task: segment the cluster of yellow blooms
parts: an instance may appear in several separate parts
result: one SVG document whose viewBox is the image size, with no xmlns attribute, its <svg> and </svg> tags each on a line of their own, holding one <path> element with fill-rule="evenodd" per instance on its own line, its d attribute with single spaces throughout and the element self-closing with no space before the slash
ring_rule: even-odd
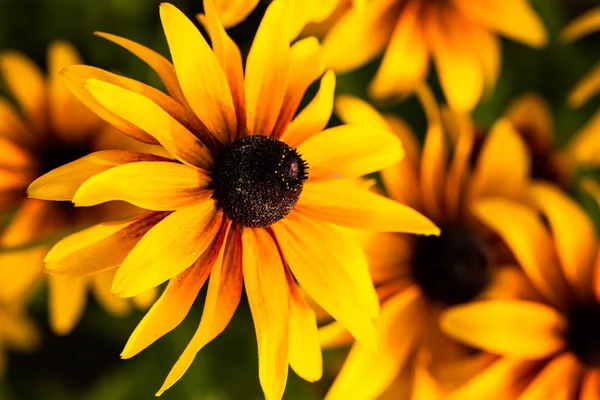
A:
<svg viewBox="0 0 600 400">
<path fill-rule="evenodd" d="M 303 379 L 315 382 L 323 377 L 322 348 L 352 346 L 327 395 L 326 399 L 600 399 L 600 256 L 594 226 L 584 211 L 564 190 L 576 184 L 600 201 L 600 186 L 592 180 L 573 181 L 578 167 L 600 165 L 600 111 L 563 148 L 555 148 L 551 111 L 543 99 L 530 93 L 514 100 L 487 133 L 475 125 L 469 114 L 485 94 L 493 90 L 501 67 L 500 35 L 536 48 L 547 42 L 545 27 L 527 0 L 275 0 L 269 5 L 246 59 L 224 29 L 243 21 L 259 0 L 204 0 L 204 14 L 196 16 L 209 35 L 211 47 L 192 21 L 171 4 L 162 4 L 159 12 L 173 62 L 136 42 L 106 33 L 97 34 L 131 52 L 156 71 L 169 94 L 120 75 L 82 64 L 71 45 L 55 41 L 48 50 L 48 80 L 30 60 L 15 52 L 0 53 L 0 72 L 19 109 L 0 99 L 0 210 L 18 209 L 0 234 L 0 370 L 4 365 L 5 349 L 31 349 L 40 338 L 25 313 L 27 301 L 42 279 L 48 279 L 50 325 L 57 334 L 69 334 L 83 313 L 89 287 L 105 310 L 119 316 L 135 306 L 149 309 L 123 349 L 122 358 L 132 357 L 182 323 L 204 284 L 208 289 L 199 327 L 157 394 L 164 392 L 181 378 L 199 351 L 227 327 L 245 290 L 256 330 L 260 383 L 267 400 L 283 397 L 289 366 Z M 384 54 L 368 92 L 372 99 L 381 100 L 416 94 L 427 117 L 427 133 L 422 147 L 407 123 L 392 115 L 382 115 L 362 99 L 344 95 L 335 96 L 335 76 L 357 68 Z M 575 40 L 600 28 L 600 7 L 587 12 L 563 30 L 563 40 Z M 600 90 L 600 63 L 573 91 L 568 102 L 578 107 Z M 425 81 L 432 60 L 449 107 L 439 107 Z M 319 80 L 318 92 L 302 110 L 297 110 L 308 88 Z M 380 172 L 382 188 L 365 176 Z M 344 123 L 327 128 L 332 112 Z M 157 300 L 158 286 L 168 282 Z"/>
</svg>

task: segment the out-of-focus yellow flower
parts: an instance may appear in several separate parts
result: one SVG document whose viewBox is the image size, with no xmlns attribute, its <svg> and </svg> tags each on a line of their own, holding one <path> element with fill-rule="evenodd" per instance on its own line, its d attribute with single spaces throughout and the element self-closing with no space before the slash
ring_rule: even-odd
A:
<svg viewBox="0 0 600 400">
<path fill-rule="evenodd" d="M 468 111 L 474 108 L 482 96 L 485 88 L 493 89 L 501 64 L 501 52 L 499 34 L 533 47 L 540 47 L 546 45 L 547 35 L 541 20 L 532 9 L 527 0 L 372 0 L 363 5 L 349 9 L 325 37 L 323 43 L 327 66 L 338 72 L 345 72 L 355 69 L 383 53 L 383 58 L 376 75 L 370 86 L 370 94 L 377 99 L 383 99 L 410 91 L 426 77 L 431 58 L 434 62 L 440 81 L 448 102 L 454 110 Z"/>
<path fill-rule="evenodd" d="M 381 344 L 376 352 L 357 342 L 353 344 L 345 363 L 327 396 L 328 400 L 340 399 L 411 398 L 425 398 L 488 399 L 484 381 L 466 381 L 480 371 L 496 368 L 497 357 L 486 354 L 472 355 L 469 349 L 454 342 L 440 332 L 437 324 L 440 313 L 449 306 L 470 302 L 476 299 L 517 296 L 528 283 L 503 243 L 480 223 L 471 213 L 472 208 L 489 196 L 522 199 L 529 184 L 530 160 L 526 145 L 508 118 L 499 119 L 475 154 L 475 130 L 469 119 L 447 111 L 444 123 L 429 91 L 422 87 L 417 90 L 428 113 L 429 125 L 422 151 L 410 129 L 405 123 L 393 116 L 383 117 L 367 104 L 355 98 L 341 97 L 337 103 L 337 112 L 345 122 L 361 124 L 367 129 L 393 128 L 404 144 L 406 153 L 404 161 L 382 171 L 383 181 L 391 197 L 420 211 L 439 225 L 443 231 L 439 237 L 414 237 L 393 233 L 368 235 L 365 242 L 372 275 L 381 304 L 381 316 L 377 324 Z M 337 322 L 323 327 L 320 331 L 323 344 L 328 347 L 351 343 L 351 338 Z M 447 142 L 453 142 L 451 160 Z M 475 393 L 475 397 L 461 397 L 465 393 Z"/>
<path fill-rule="evenodd" d="M 40 340 L 39 334 L 35 326 L 26 314 L 25 309 L 21 307 L 15 307 L 14 304 L 9 306 L 5 305 L 0 305 L 0 376 L 2 376 L 7 366 L 7 353 L 10 351 L 25 352 L 29 352 L 34 350 L 38 347 Z"/>
<path fill-rule="evenodd" d="M 65 238 L 46 257 L 48 271 L 57 274 L 85 275 L 117 268 L 112 291 L 122 297 L 134 296 L 169 280 L 167 288 L 131 336 L 121 356 L 130 358 L 176 327 L 184 319 L 204 283 L 208 280 L 207 298 L 198 330 L 171 371 L 158 394 L 166 390 L 181 378 L 198 352 L 224 330 L 236 310 L 244 285 L 253 317 L 258 343 L 260 381 L 267 400 L 283 397 L 289 365 L 305 380 L 313 381 L 321 378 L 322 366 L 315 316 L 297 288 L 301 288 L 367 347 L 375 347 L 376 337 L 373 321 L 380 309 L 368 272 L 367 261 L 358 244 L 347 237 L 338 225 L 367 230 L 438 234 L 440 229 L 415 210 L 373 193 L 355 182 L 356 178 L 399 162 L 403 154 L 401 141 L 387 128 L 347 125 L 323 130 L 331 115 L 335 82 L 333 72 L 327 72 L 314 99 L 294 118 L 306 89 L 324 73 L 318 40 L 307 38 L 290 46 L 287 1 L 275 0 L 268 8 L 254 40 L 244 70 L 240 52 L 219 21 L 212 0 L 205 0 L 204 22 L 213 44 L 212 49 L 191 21 L 172 5 L 164 3 L 159 12 L 174 64 L 139 44 L 110 35 L 102 35 L 137 54 L 157 71 L 172 97 L 141 83 L 86 66 L 67 68 L 64 72 L 78 98 L 130 136 L 149 143 L 160 143 L 173 160 L 134 152 L 106 163 L 106 153 L 95 153 L 41 177 L 29 187 L 31 196 L 47 198 L 53 187 L 63 185 L 77 206 L 89 206 L 120 199 L 149 211 L 131 220 L 98 225 Z"/>
<path fill-rule="evenodd" d="M 491 393 L 480 398 L 494 398 L 542 399 L 559 398 L 583 400 L 600 399 L 600 281 L 598 273 L 598 245 L 593 224 L 580 206 L 554 186 L 546 183 L 532 184 L 530 198 L 546 219 L 547 224 L 534 209 L 503 199 L 489 199 L 478 204 L 474 212 L 488 226 L 504 239 L 519 262 L 531 285 L 527 299 L 496 299 L 457 306 L 446 311 L 441 318 L 442 329 L 455 338 L 471 346 L 503 356 L 499 364 L 505 367 L 496 371 L 495 380 L 502 380 L 513 388 L 509 391 Z"/>
<path fill-rule="evenodd" d="M 26 198 L 26 189 L 35 178 L 59 166 L 99 149 L 142 149 L 138 143 L 122 135 L 84 107 L 69 91 L 58 75 L 59 70 L 68 65 L 80 62 L 79 55 L 69 43 L 57 41 L 50 46 L 48 53 L 49 77 L 47 81 L 37 66 L 18 52 L 7 51 L 0 54 L 0 73 L 7 87 L 20 106 L 19 112 L 7 101 L 0 98 L 0 212 L 6 213 L 14 207 L 19 207 L 0 238 L 0 303 L 10 304 L 27 296 L 43 278 L 43 260 L 54 238 L 68 230 L 112 218 L 133 214 L 136 210 L 127 204 L 114 204 L 87 210 L 78 210 L 69 205 Z M 111 273 L 103 273 L 84 279 L 61 276 L 48 276 L 50 325 L 57 334 L 67 334 L 78 321 L 85 307 L 88 287 L 92 290 L 100 304 L 112 314 L 121 315 L 128 310 L 129 303 L 112 295 L 110 291 Z M 65 187 L 57 187 L 56 198 L 63 200 L 65 196 Z M 141 302 L 149 305 L 147 300 Z"/>
</svg>

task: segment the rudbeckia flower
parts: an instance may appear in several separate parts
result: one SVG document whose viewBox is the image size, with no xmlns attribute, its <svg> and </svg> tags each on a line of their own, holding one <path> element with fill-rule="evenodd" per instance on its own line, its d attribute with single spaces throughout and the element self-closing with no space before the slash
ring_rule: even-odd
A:
<svg viewBox="0 0 600 400">
<path fill-rule="evenodd" d="M 149 149 L 125 137 L 83 106 L 69 91 L 57 73 L 67 65 L 80 63 L 80 58 L 75 49 L 68 43 L 57 41 L 50 46 L 48 53 L 48 80 L 36 65 L 23 55 L 13 51 L 0 53 L 0 73 L 9 91 L 20 106 L 19 112 L 7 101 L 0 98 L 0 192 L 0 213 L 6 213 L 18 207 L 8 226 L 0 236 L 0 279 L 3 283 L 0 289 L 0 303 L 10 304 L 27 296 L 43 279 L 43 260 L 49 248 L 67 231 L 111 219 L 134 215 L 135 209 L 126 204 L 115 204 L 84 210 L 78 210 L 69 205 L 26 198 L 26 189 L 35 178 L 65 163 L 72 161 L 93 151 L 105 148 L 120 149 Z M 108 272 L 83 279 L 53 276 L 48 278 L 49 292 L 49 314 L 51 327 L 57 334 L 66 334 L 76 325 L 85 307 L 88 289 L 93 291 L 97 300 L 109 312 L 120 316 L 128 310 L 129 303 L 110 294 L 111 276 Z M 150 296 L 139 303 L 145 306 L 152 300 Z M 65 195 L 64 188 L 59 188 L 58 197 Z"/>
<path fill-rule="evenodd" d="M 509 120 L 504 118 L 496 122 L 475 156 L 475 131 L 470 120 L 449 112 L 444 123 L 430 92 L 421 86 L 418 92 L 429 117 L 429 126 L 422 150 L 407 124 L 393 116 L 383 116 L 364 102 L 352 97 L 340 97 L 336 108 L 342 120 L 372 128 L 393 129 L 405 145 L 406 156 L 401 162 L 382 171 L 383 184 L 391 197 L 418 210 L 438 224 L 442 229 L 440 237 L 417 237 L 394 233 L 378 233 L 366 238 L 364 243 L 370 264 L 370 269 L 381 304 L 381 318 L 376 322 L 381 344 L 376 352 L 355 341 L 343 366 L 327 396 L 327 400 L 344 399 L 409 398 L 411 393 L 416 398 L 440 399 L 451 393 L 461 399 L 458 391 L 474 390 L 466 381 L 478 371 L 491 366 L 496 359 L 488 354 L 472 355 L 469 349 L 452 341 L 439 331 L 438 322 L 440 313 L 448 307 L 494 296 L 499 292 L 513 292 L 526 280 L 501 241 L 484 228 L 471 212 L 471 208 L 487 196 L 503 196 L 508 198 L 521 199 L 529 183 L 530 161 L 526 145 Z M 352 339 L 336 321 L 321 328 L 320 333 L 323 346 L 330 347 L 352 343 Z M 451 161 L 447 142 L 451 137 L 453 144 Z M 436 374 L 436 370 L 450 370 L 446 377 Z M 475 388 L 482 383 L 474 382 Z"/>
<path fill-rule="evenodd" d="M 19 305 L 13 304 L 9 306 L 5 305 L 0 306 L 0 377 L 3 375 L 7 367 L 8 351 L 27 352 L 33 351 L 38 347 L 40 340 L 39 334 L 34 324 L 28 317 L 25 312 L 24 308 Z"/>
<path fill-rule="evenodd" d="M 372 348 L 377 341 L 373 321 L 380 309 L 368 273 L 367 262 L 361 249 L 339 226 L 370 230 L 438 234 L 440 229 L 417 211 L 371 192 L 355 179 L 400 161 L 403 153 L 400 140 L 387 128 L 346 125 L 323 130 L 331 115 L 335 80 L 331 71 L 322 76 L 318 93 L 297 116 L 293 118 L 308 86 L 323 74 L 318 41 L 311 37 L 289 46 L 286 1 L 276 0 L 269 7 L 257 32 L 244 69 L 239 50 L 222 28 L 211 0 L 206 0 L 204 22 L 213 45 L 212 50 L 194 24 L 171 4 L 161 4 L 160 15 L 174 64 L 148 49 L 123 38 L 101 34 L 137 54 L 157 71 L 172 97 L 136 81 L 86 66 L 69 67 L 63 72 L 75 93 L 91 108 L 132 137 L 148 143 L 160 143 L 173 159 L 137 153 L 108 158 L 106 151 L 92 154 L 42 177 L 30 187 L 30 195 L 45 198 L 55 184 L 68 187 L 76 206 L 90 206 L 113 200 L 123 200 L 149 211 L 130 220 L 98 225 L 63 239 L 46 256 L 46 268 L 51 274 L 80 276 L 117 268 L 112 290 L 121 297 L 131 297 L 169 281 L 163 294 L 135 329 L 121 356 L 129 359 L 178 325 L 187 314 L 204 283 L 208 280 L 208 290 L 200 326 L 158 393 L 170 388 L 185 372 L 199 350 L 224 330 L 235 312 L 245 286 L 258 340 L 259 378 L 267 399 L 281 399 L 287 379 L 288 365 L 309 382 L 321 378 L 322 368 L 315 316 L 298 287 L 340 322 L 361 342 Z"/>
<path fill-rule="evenodd" d="M 383 59 L 369 89 L 374 99 L 383 99 L 411 91 L 427 77 L 430 59 L 434 62 L 440 82 L 448 102 L 454 110 L 469 111 L 477 105 L 485 90 L 494 88 L 501 65 L 501 44 L 497 34 L 536 48 L 544 46 L 548 37 L 541 20 L 526 0 L 495 0 L 485 1 L 463 0 L 436 1 L 408 0 L 372 0 L 359 7 L 354 7 L 346 12 L 324 38 L 323 44 L 327 65 L 337 72 L 347 72 L 367 63 L 383 53 Z"/>
<path fill-rule="evenodd" d="M 530 283 L 529 291 L 524 299 L 498 299 L 457 306 L 448 310 L 440 319 L 443 330 L 466 344 L 503 356 L 505 366 L 502 378 L 510 388 L 502 392 L 507 398 L 530 399 L 542 399 L 555 398 L 592 400 L 600 398 L 600 286 L 598 276 L 598 245 L 593 224 L 584 211 L 577 203 L 552 185 L 538 182 L 531 187 L 531 200 L 545 218 L 545 222 L 535 209 L 503 199 L 488 199 L 479 203 L 474 212 L 505 241 L 519 262 Z"/>
</svg>

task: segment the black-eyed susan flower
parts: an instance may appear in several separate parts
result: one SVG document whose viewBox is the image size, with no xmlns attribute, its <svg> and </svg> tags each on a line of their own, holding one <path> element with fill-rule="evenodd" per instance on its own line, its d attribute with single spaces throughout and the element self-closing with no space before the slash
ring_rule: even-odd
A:
<svg viewBox="0 0 600 400">
<path fill-rule="evenodd" d="M 412 391 L 414 398 L 441 399 L 457 390 L 473 390 L 466 380 L 481 369 L 493 366 L 496 359 L 488 354 L 472 355 L 469 349 L 454 342 L 440 333 L 438 325 L 439 313 L 451 305 L 466 303 L 476 299 L 496 296 L 498 292 L 506 292 L 507 297 L 519 289 L 526 280 L 500 240 L 484 229 L 471 212 L 471 206 L 491 195 L 520 199 L 529 184 L 530 160 L 526 145 L 510 121 L 505 118 L 498 120 L 478 151 L 474 167 L 470 166 L 474 150 L 475 131 L 469 119 L 449 113 L 444 123 L 429 91 L 421 87 L 418 91 L 429 117 L 429 126 L 422 151 L 409 126 L 394 116 L 383 117 L 365 103 L 355 98 L 341 96 L 337 103 L 337 112 L 344 121 L 374 127 L 393 129 L 402 140 L 407 154 L 403 161 L 381 171 L 384 185 L 391 197 L 415 208 L 438 224 L 442 230 L 440 237 L 415 237 L 392 233 L 373 234 L 365 240 L 370 269 L 381 304 L 381 316 L 377 324 L 381 347 L 375 352 L 358 342 L 354 343 L 342 368 L 327 396 L 328 400 L 345 399 L 408 398 Z M 336 346 L 352 342 L 351 338 L 337 322 L 323 326 L 320 332 L 324 347 Z M 453 142 L 451 152 L 446 142 Z"/>
<path fill-rule="evenodd" d="M 0 376 L 3 375 L 7 367 L 8 353 L 12 351 L 23 352 L 30 352 L 34 350 L 38 347 L 40 340 L 39 334 L 34 324 L 28 317 L 22 304 L 13 304 L 9 305 L 0 305 Z"/>
<path fill-rule="evenodd" d="M 234 314 L 245 286 L 258 340 L 260 382 L 267 399 L 280 399 L 284 391 L 289 364 L 304 380 L 319 380 L 322 370 L 315 315 L 300 293 L 298 286 L 369 348 L 376 344 L 373 320 L 380 310 L 362 250 L 338 225 L 367 230 L 438 234 L 438 227 L 413 209 L 373 193 L 354 179 L 398 162 L 403 154 L 400 140 L 387 128 L 346 125 L 323 130 L 331 115 L 335 81 L 332 71 L 323 75 L 318 93 L 296 117 L 296 111 L 307 87 L 324 73 L 317 39 L 308 38 L 289 46 L 286 1 L 276 0 L 269 6 L 258 30 L 244 69 L 239 50 L 222 28 L 211 0 L 207 0 L 202 18 L 212 41 L 212 49 L 192 22 L 171 4 L 163 4 L 159 11 L 174 64 L 143 46 L 122 38 L 101 34 L 141 57 L 158 72 L 172 97 L 136 81 L 86 66 L 69 67 L 63 72 L 74 92 L 84 103 L 132 137 L 150 143 L 160 143 L 173 159 L 161 158 L 141 153 L 107 161 L 106 153 L 94 153 L 37 180 L 30 188 L 30 196 L 46 198 L 56 185 L 68 187 L 75 206 L 89 206 L 120 199 L 149 211 L 130 220 L 98 225 L 63 239 L 46 256 L 46 268 L 51 274 L 80 276 L 117 268 L 112 291 L 122 297 L 134 296 L 169 280 L 165 291 L 132 334 L 121 356 L 132 357 L 182 322 L 204 283 L 208 280 L 207 298 L 198 330 L 168 376 L 159 394 L 175 383 L 185 372 L 199 350 L 224 330 Z"/>
<path fill-rule="evenodd" d="M 545 27 L 527 0 L 492 0 L 483 2 L 470 0 L 372 0 L 348 10 L 324 38 L 323 45 L 328 66 L 339 72 L 347 72 L 367 63 L 383 53 L 383 58 L 376 75 L 370 86 L 370 94 L 377 100 L 412 91 L 427 75 L 430 60 L 434 61 L 439 79 L 449 104 L 454 110 L 469 111 L 475 107 L 486 89 L 493 89 L 501 64 L 501 49 L 498 34 L 533 47 L 543 47 L 547 41 Z"/>
<path fill-rule="evenodd" d="M 69 91 L 57 73 L 67 65 L 81 63 L 75 49 L 68 43 L 57 41 L 50 46 L 48 53 L 48 80 L 34 63 L 17 52 L 7 51 L 0 54 L 0 72 L 8 89 L 20 107 L 18 111 L 6 100 L 0 98 L 0 197 L 0 212 L 5 213 L 17 206 L 12 219 L 0 237 L 0 279 L 3 283 L 0 289 L 0 303 L 10 304 L 27 296 L 43 278 L 43 260 L 50 246 L 66 231 L 105 220 L 134 215 L 134 209 L 126 204 L 113 204 L 80 211 L 69 205 L 27 198 L 26 189 L 35 178 L 65 163 L 72 161 L 93 151 L 105 148 L 118 149 L 149 149 L 122 135 L 83 106 Z M 85 307 L 89 287 L 108 312 L 119 315 L 127 311 L 130 303 L 111 295 L 110 290 L 111 272 L 82 279 L 53 276 L 49 277 L 49 312 L 51 326 L 56 333 L 67 334 L 78 321 Z M 56 187 L 53 196 L 60 200 L 66 196 L 64 187 Z M 147 305 L 151 298 L 145 298 L 140 304 Z M 115 158 L 122 152 L 112 151 Z"/>
<path fill-rule="evenodd" d="M 598 247 L 593 224 L 580 206 L 557 188 L 547 183 L 536 183 L 531 188 L 531 200 L 545 218 L 545 222 L 535 209 L 503 199 L 488 199 L 477 204 L 474 211 L 482 221 L 503 238 L 520 264 L 530 283 L 529 293 L 526 299 L 498 299 L 457 306 L 448 310 L 440 319 L 443 330 L 461 342 L 503 356 L 504 375 L 497 375 L 496 380 L 503 379 L 510 389 L 506 390 L 501 398 L 536 399 L 558 398 L 583 400 L 598 399 L 600 395 L 600 289 L 598 275 Z"/>
</svg>

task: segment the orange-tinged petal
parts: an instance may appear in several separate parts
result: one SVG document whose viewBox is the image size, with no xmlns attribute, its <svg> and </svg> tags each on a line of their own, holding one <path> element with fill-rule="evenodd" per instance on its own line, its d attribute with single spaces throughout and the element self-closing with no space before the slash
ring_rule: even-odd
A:
<svg viewBox="0 0 600 400">
<path fill-rule="evenodd" d="M 401 160 L 404 154 L 400 140 L 388 128 L 382 129 L 373 126 L 367 131 L 363 125 L 343 125 L 328 129 L 312 137 L 301 144 L 297 149 L 309 166 L 309 174 L 311 181 L 318 180 L 327 180 L 359 177 L 393 165 Z"/>
<path fill-rule="evenodd" d="M 229 231 L 226 243 L 222 247 L 221 252 L 212 269 L 211 273 L 202 317 L 198 328 L 188 345 L 170 372 L 163 385 L 157 394 L 159 395 L 169 388 L 182 377 L 193 361 L 197 353 L 224 330 L 235 313 L 241 297 L 243 283 L 242 270 L 242 252 L 241 237 L 237 227 L 232 227 Z"/>
<path fill-rule="evenodd" d="M 204 7 L 206 15 L 198 15 L 199 19 L 205 26 L 210 36 L 214 53 L 227 77 L 233 100 L 237 119 L 237 125 L 238 137 L 246 133 L 246 113 L 244 83 L 244 73 L 241 54 L 239 49 L 235 43 L 227 34 L 224 28 L 216 14 L 215 6 L 211 0 L 204 0 Z"/>
<path fill-rule="evenodd" d="M 177 210 L 158 223 L 148 231 L 134 247 L 123 261 L 116 274 L 112 289 L 113 293 L 121 297 L 132 297 L 148 290 L 179 274 L 192 265 L 201 255 L 213 240 L 222 222 L 222 211 L 217 209 L 215 200 L 208 200 L 202 203 Z"/>
<path fill-rule="evenodd" d="M 336 80 L 335 75 L 332 71 L 327 71 L 321 80 L 319 90 L 315 96 L 311 101 L 289 124 L 282 136 L 281 140 L 293 147 L 297 147 L 312 136 L 322 131 L 326 126 L 330 118 L 333 108 L 333 104 Z"/>
<path fill-rule="evenodd" d="M 220 264 L 222 260 L 221 254 L 226 231 L 223 227 L 211 244 L 202 254 L 193 265 L 175 277 L 171 279 L 165 290 L 159 299 L 146 314 L 129 338 L 125 347 L 121 354 L 122 358 L 127 359 L 134 356 L 179 325 L 183 321 L 216 263 Z"/>
<path fill-rule="evenodd" d="M 81 317 L 83 313 L 87 299 L 87 282 L 83 279 L 64 276 L 48 276 L 49 288 L 49 313 L 50 325 L 54 333 L 60 335 L 65 335 L 71 332 Z"/>
<path fill-rule="evenodd" d="M 38 134 L 43 134 L 45 130 L 47 118 L 46 111 L 46 84 L 42 72 L 30 59 L 19 53 L 12 51 L 5 51 L 0 54 L 0 75 L 5 85 L 19 104 L 28 121 Z"/>
<path fill-rule="evenodd" d="M 487 0 L 474 2 L 470 0 L 452 0 L 455 5 L 464 13 L 469 17 L 479 22 L 491 30 L 498 32 L 509 38 L 533 47 L 539 48 L 545 46 L 547 42 L 547 33 L 541 18 L 538 16 L 527 0 Z"/>
<path fill-rule="evenodd" d="M 69 43 L 62 41 L 55 41 L 49 46 L 48 53 L 48 73 L 49 77 L 48 100 L 48 107 L 50 122 L 55 132 L 66 140 L 81 140 L 88 137 L 96 131 L 100 126 L 102 120 L 87 108 L 71 93 L 63 79 L 59 76 L 59 72 L 65 67 L 82 63 L 81 59 L 75 48 Z"/>
<path fill-rule="evenodd" d="M 153 137 L 174 157 L 185 164 L 192 165 L 202 168 L 211 168 L 213 161 L 212 155 L 208 147 L 204 144 L 187 129 L 164 110 L 151 100 L 144 96 L 112 84 L 95 79 L 88 79 L 84 86 L 94 98 L 110 111 L 134 124 Z"/>
<path fill-rule="evenodd" d="M 440 319 L 440 326 L 445 333 L 466 344 L 488 351 L 511 357 L 517 357 L 525 359 L 542 359 L 562 350 L 565 346 L 563 335 L 566 328 L 566 322 L 563 316 L 553 309 L 541 303 L 513 300 L 487 300 L 453 307 L 443 313 Z"/>
<path fill-rule="evenodd" d="M 565 26 L 561 32 L 561 39 L 565 41 L 572 42 L 597 31 L 600 30 L 600 5 L 589 9 L 570 22 L 567 26 Z"/>
<path fill-rule="evenodd" d="M 232 27 L 243 21 L 254 9 L 260 0 L 214 0 L 214 6 L 218 15 L 219 19 L 226 28 Z"/>
<path fill-rule="evenodd" d="M 116 272 L 116 268 L 92 275 L 90 281 L 90 283 L 95 299 L 102 308 L 113 317 L 119 317 L 123 316 L 130 311 L 131 307 L 130 301 L 127 299 L 120 298 L 111 293 L 110 289 Z"/>
<path fill-rule="evenodd" d="M 470 195 L 472 199 L 483 196 L 489 196 L 498 195 L 504 197 L 518 198 L 522 195 L 529 178 L 531 166 L 531 157 L 524 141 L 511 122 L 503 118 L 495 123 L 483 145 L 476 164 L 470 184 Z"/>
<path fill-rule="evenodd" d="M 243 258 L 242 263 L 244 283 L 257 335 L 259 360 L 259 377 L 263 391 L 267 400 L 281 399 L 286 385 L 288 371 L 290 335 L 289 331 L 290 311 L 290 296 L 283 263 L 274 239 L 266 229 L 244 229 L 242 233 L 242 250 Z"/>
<path fill-rule="evenodd" d="M 144 46 L 125 38 L 110 34 L 101 32 L 95 32 L 94 34 L 112 42 L 120 46 L 134 54 L 152 68 L 158 75 L 171 96 L 183 105 L 188 105 L 182 91 L 173 66 L 169 61 L 154 51 Z"/>
<path fill-rule="evenodd" d="M 323 365 L 322 356 L 316 317 L 314 310 L 305 302 L 297 288 L 293 279 L 288 273 L 288 283 L 290 287 L 290 329 L 289 362 L 295 373 L 306 381 L 313 382 L 320 380 L 323 373 Z"/>
<path fill-rule="evenodd" d="M 429 54 L 423 34 L 420 17 L 422 3 L 418 1 L 408 1 L 401 12 L 380 66 L 369 88 L 371 95 L 377 99 L 387 98 L 399 92 L 403 92 L 411 89 L 426 77 L 429 63 Z"/>
<path fill-rule="evenodd" d="M 0 154 L 2 157 L 0 168 L 4 169 L 6 167 L 11 172 L 15 172 L 15 177 L 20 175 L 16 172 L 20 169 L 26 168 L 31 165 L 33 161 L 31 156 L 27 150 L 19 145 L 14 141 L 6 137 L 0 136 Z M 0 187 L 8 186 L 3 182 Z M 19 174 L 23 176 L 27 174 Z"/>
<path fill-rule="evenodd" d="M 570 93 L 568 97 L 568 102 L 571 107 L 579 107 L 586 103 L 589 99 L 597 94 L 600 90 L 600 63 L 598 63 L 579 81 Z"/>
<path fill-rule="evenodd" d="M 96 225 L 66 237 L 56 244 L 45 257 L 46 269 L 50 274 L 67 275 L 78 277 L 89 275 L 108 270 L 119 266 L 129 252 L 146 232 L 165 217 L 169 213 L 159 212 L 148 212 L 125 221 L 109 222 Z"/>
<path fill-rule="evenodd" d="M 555 304 L 563 304 L 569 293 L 568 286 L 558 263 L 555 247 L 549 234 L 535 211 L 525 206 L 504 199 L 492 198 L 490 199 L 477 201 L 471 208 L 475 216 L 500 236 L 509 247 L 525 273 L 539 292 L 547 299 Z"/>
<path fill-rule="evenodd" d="M 73 202 L 76 206 L 91 206 L 114 200 L 121 200 L 145 209 L 157 211 L 167 211 L 181 208 L 204 201 L 211 196 L 213 190 L 208 190 L 211 183 L 210 177 L 201 170 L 178 163 L 168 162 L 136 162 L 118 166 L 94 176 L 84 182 L 74 195 Z"/>
<path fill-rule="evenodd" d="M 513 125 L 525 138 L 527 142 L 533 143 L 541 148 L 550 150 L 554 140 L 554 124 L 550 104 L 540 96 L 532 93 L 528 93 L 518 97 L 509 104 L 506 109 L 504 115 L 511 121 Z"/>
<path fill-rule="evenodd" d="M 34 133 L 29 130 L 21 119 L 19 114 L 12 104 L 2 97 L 0 97 L 0 137 L 5 137 L 19 144 L 31 143 L 31 142 L 36 140 Z"/>
<path fill-rule="evenodd" d="M 419 290 L 414 286 L 396 295 L 383 304 L 381 316 L 377 323 L 377 328 L 380 342 L 376 351 L 357 343 L 353 345 L 343 367 L 326 397 L 327 400 L 344 399 L 375 399 L 384 392 L 405 365 L 413 352 L 422 330 L 422 314 L 424 310 Z"/>
<path fill-rule="evenodd" d="M 484 84 L 484 73 L 476 52 L 469 43 L 465 42 L 464 38 L 469 36 L 468 27 L 464 26 L 464 22 L 457 13 L 449 8 L 442 10 L 431 8 L 426 21 L 426 33 L 431 44 L 431 49 L 442 88 L 449 104 L 453 109 L 464 112 L 471 111 L 477 104 L 483 92 Z"/>
<path fill-rule="evenodd" d="M 272 132 L 272 136 L 279 137 L 284 133 L 289 123 L 293 118 L 302 99 L 306 91 L 311 84 L 318 79 L 324 70 L 324 66 L 321 55 L 321 50 L 318 40 L 314 37 L 308 37 L 297 42 L 291 47 L 290 56 L 290 69 L 287 89 L 282 104 L 275 126 Z"/>
<path fill-rule="evenodd" d="M 369 281 L 359 281 L 350 275 L 356 270 L 368 268 L 366 259 L 360 248 L 346 237 L 341 235 L 339 230 L 326 223 L 317 222 L 293 210 L 287 217 L 272 226 L 285 260 L 299 284 L 315 302 L 325 309 L 331 316 L 343 324 L 357 340 L 372 348 L 376 344 L 375 330 L 372 320 L 376 303 L 375 291 Z"/>
<path fill-rule="evenodd" d="M 439 218 L 444 214 L 443 205 L 444 185 L 447 166 L 447 158 L 446 139 L 442 127 L 440 123 L 435 122 L 430 124 L 426 134 L 420 166 L 421 174 L 421 188 L 423 205 L 428 214 L 435 218 Z"/>
<path fill-rule="evenodd" d="M 479 299 L 515 299 L 535 301 L 542 301 L 542 299 L 537 291 L 523 272 L 515 265 L 498 265 L 492 279 L 492 283 L 479 295 Z"/>
<path fill-rule="evenodd" d="M 394 0 L 375 0 L 367 4 L 362 8 L 352 8 L 346 12 L 329 32 L 323 41 L 323 48 L 327 67 L 331 68 L 340 73 L 348 72 L 366 63 L 381 53 L 389 41 L 398 18 L 398 11 L 401 3 Z"/>
<path fill-rule="evenodd" d="M 306 183 L 296 207 L 306 215 L 351 228 L 362 229 L 385 232 L 402 232 L 431 235 L 439 235 L 439 229 L 427 218 L 413 209 L 404 205 L 374 193 L 358 185 L 353 181 L 340 180 L 336 181 L 314 182 Z"/>
<path fill-rule="evenodd" d="M 598 250 L 598 244 L 595 238 L 595 229 L 591 220 L 580 205 L 563 193 L 556 187 L 546 183 L 537 183 L 532 186 L 530 193 L 534 202 L 541 210 L 547 218 L 553 233 L 556 248 L 565 277 L 572 287 L 573 293 L 588 300 L 592 292 L 591 282 L 593 278 L 595 258 Z"/>
<path fill-rule="evenodd" d="M 150 161 L 168 161 L 164 158 L 150 154 L 119 150 L 106 150 L 92 153 L 75 161 L 64 165 L 49 172 L 33 181 L 27 190 L 29 197 L 47 200 L 72 200 L 76 192 L 83 183 L 91 177 L 101 173 L 117 166 L 133 162 Z"/>
<path fill-rule="evenodd" d="M 577 359 L 572 353 L 565 353 L 551 360 L 529 385 L 519 398 L 519 400 L 556 399 L 571 399 L 575 397 L 579 387 L 581 368 Z M 583 400 L 588 400 L 588 397 L 577 397 Z"/>
<path fill-rule="evenodd" d="M 245 88 L 248 123 L 248 130 L 250 134 L 271 135 L 282 107 L 287 88 L 290 82 L 292 55 L 290 48 L 288 36 L 287 11 L 287 2 L 280 0 L 272 3 L 267 10 L 257 32 L 246 62 Z"/>
<path fill-rule="evenodd" d="M 589 400 L 596 400 L 600 399 L 600 373 L 596 371 L 594 372 L 589 371 L 585 375 L 582 382 L 580 399 Z"/>
<path fill-rule="evenodd" d="M 229 137 L 234 137 L 237 131 L 237 121 L 232 97 L 227 78 L 212 50 L 202 35 L 192 22 L 180 11 L 173 5 L 163 2 L 160 7 L 160 13 L 161 19 L 179 82 L 189 105 L 198 117 L 211 132 L 223 142 Z"/>
</svg>

